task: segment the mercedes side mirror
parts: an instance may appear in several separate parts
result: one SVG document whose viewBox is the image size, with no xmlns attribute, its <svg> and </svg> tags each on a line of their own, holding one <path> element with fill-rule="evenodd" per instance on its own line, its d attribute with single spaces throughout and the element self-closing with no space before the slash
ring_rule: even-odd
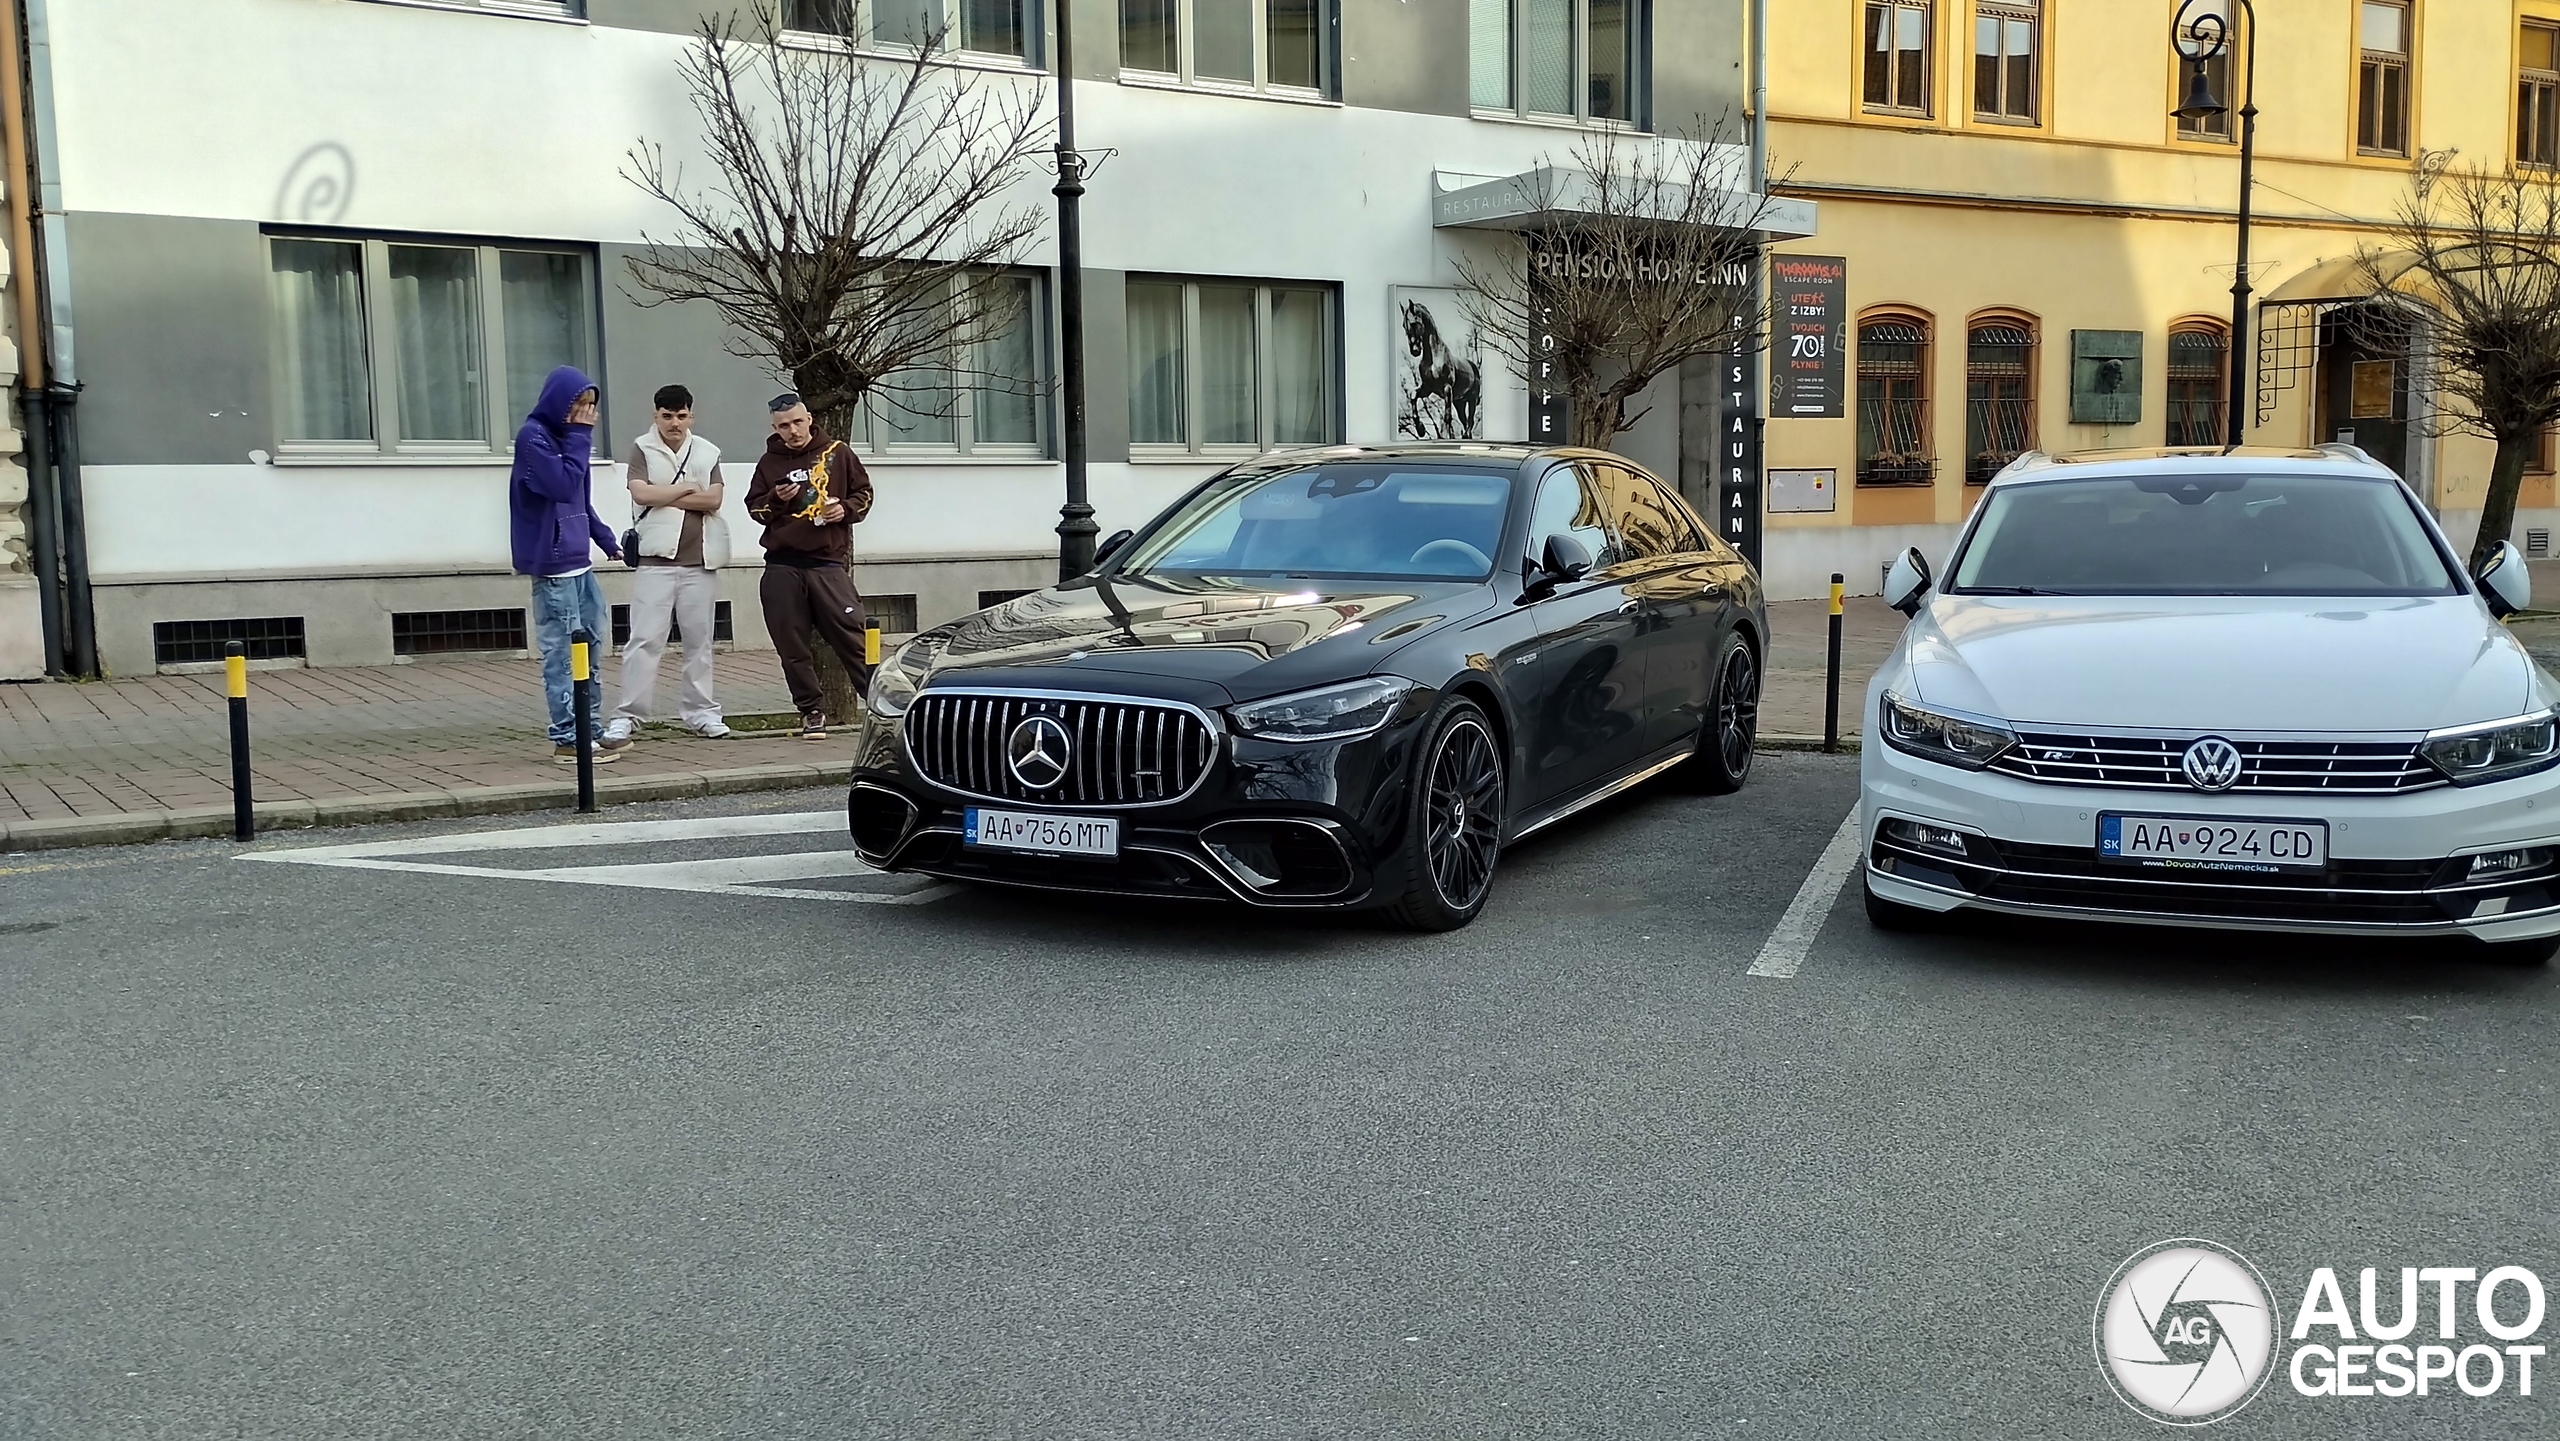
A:
<svg viewBox="0 0 2560 1441">
<path fill-rule="evenodd" d="M 1591 568 L 1594 559 L 1586 546 L 1571 534 L 1560 532 L 1548 536 L 1543 543 L 1541 562 L 1545 575 L 1557 583 L 1582 578 Z"/>
<path fill-rule="evenodd" d="M 1888 605 L 1909 617 L 1916 615 L 1933 583 L 1928 561 L 1917 548 L 1910 548 L 1894 561 L 1883 582 L 1883 597 Z"/>
<path fill-rule="evenodd" d="M 1133 530 L 1123 529 L 1113 533 L 1101 541 L 1096 550 L 1094 563 L 1098 567 L 1106 561 L 1121 547 L 1132 538 Z"/>
<path fill-rule="evenodd" d="M 2502 541 L 2474 572 L 2474 578 L 2485 602 L 2495 616 L 2502 620 L 2528 608 L 2531 602 L 2531 587 L 2529 569 L 2522 555 L 2511 541 Z"/>
</svg>

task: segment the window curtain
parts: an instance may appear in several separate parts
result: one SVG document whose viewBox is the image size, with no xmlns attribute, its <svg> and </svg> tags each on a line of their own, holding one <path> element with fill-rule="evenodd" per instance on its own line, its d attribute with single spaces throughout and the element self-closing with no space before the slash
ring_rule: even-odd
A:
<svg viewBox="0 0 2560 1441">
<path fill-rule="evenodd" d="M 1313 290 L 1274 289 L 1271 293 L 1274 441 L 1275 445 L 1318 444 L 1330 439 L 1331 408 L 1328 381 L 1331 349 L 1327 337 L 1325 292 Z"/>
<path fill-rule="evenodd" d="M 485 440 L 486 429 L 475 251 L 442 247 L 394 246 L 387 248 L 399 371 L 399 435 L 408 440 Z"/>
<path fill-rule="evenodd" d="M 1201 443 L 1208 445 L 1258 445 L 1256 392 L 1254 288 L 1204 285 L 1199 287 L 1202 399 Z"/>
<path fill-rule="evenodd" d="M 983 338 L 979 345 L 978 384 L 973 398 L 974 444 L 1035 444 L 1038 439 L 1038 374 L 1036 344 L 1037 327 L 1032 284 L 1028 278 L 1007 278 L 991 300 L 993 308 L 1013 307 L 1009 315 L 999 316 L 1002 323 Z"/>
<path fill-rule="evenodd" d="M 508 419 L 516 424 L 528 416 L 550 371 L 562 365 L 574 366 L 593 377 L 595 370 L 589 350 L 588 294 L 584 258 L 570 254 L 508 251 L 499 255 Z"/>
<path fill-rule="evenodd" d="M 284 406 L 284 440 L 353 441 L 373 439 L 363 297 L 361 247 L 355 243 L 278 239 L 271 241 L 271 269 L 278 319 L 284 343 L 281 389 Z"/>
<path fill-rule="evenodd" d="M 1321 88 L 1321 29 L 1319 0 L 1266 0 L 1266 56 L 1267 84 L 1310 89 Z"/>
<path fill-rule="evenodd" d="M 1132 282 L 1126 286 L 1126 318 L 1128 338 L 1132 442 L 1142 444 L 1182 444 L 1187 440 L 1184 389 L 1185 354 L 1181 287 L 1177 284 Z"/>
<path fill-rule="evenodd" d="M 1576 61 L 1574 38 L 1574 0 L 1523 0 L 1527 8 L 1524 66 L 1527 111 L 1557 115 L 1573 115 Z"/>
<path fill-rule="evenodd" d="M 1475 107 L 1507 110 L 1513 108 L 1512 83 L 1513 14 L 1511 0 L 1470 0 L 1470 48 L 1471 102 Z"/>
<path fill-rule="evenodd" d="M 1121 64 L 1127 68 L 1167 74 L 1175 73 L 1179 67 L 1177 0 L 1120 0 Z"/>
<path fill-rule="evenodd" d="M 1252 0 L 1193 0 L 1194 37 L 1193 72 L 1196 77 L 1228 80 L 1250 84 L 1254 81 Z"/>
</svg>

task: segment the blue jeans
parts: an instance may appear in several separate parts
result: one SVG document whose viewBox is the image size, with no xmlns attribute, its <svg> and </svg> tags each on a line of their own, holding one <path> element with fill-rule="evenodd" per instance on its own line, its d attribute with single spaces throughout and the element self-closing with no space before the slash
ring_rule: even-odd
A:
<svg viewBox="0 0 2560 1441">
<path fill-rule="evenodd" d="M 571 632 L 583 626 L 590 634 L 591 675 L 600 675 L 599 662 L 609 640 L 609 615 L 596 575 L 591 571 L 575 576 L 554 578 L 536 577 L 531 580 L 531 609 L 548 710 L 548 736 L 555 745 L 574 744 L 576 733 L 570 662 Z M 601 735 L 603 705 L 599 699 L 590 734 Z"/>
</svg>

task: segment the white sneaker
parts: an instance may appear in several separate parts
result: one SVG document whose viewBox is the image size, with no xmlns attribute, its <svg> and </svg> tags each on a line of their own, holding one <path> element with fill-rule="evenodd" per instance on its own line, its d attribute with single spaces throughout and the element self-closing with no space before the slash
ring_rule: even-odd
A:
<svg viewBox="0 0 2560 1441">
<path fill-rule="evenodd" d="M 727 739 L 735 733 L 723 722 L 717 719 L 690 726 L 693 733 L 703 738 L 716 739 Z"/>
<path fill-rule="evenodd" d="M 607 724 L 602 734 L 604 740 L 610 743 L 627 743 L 631 738 L 633 727 L 629 719 L 617 717 Z"/>
</svg>

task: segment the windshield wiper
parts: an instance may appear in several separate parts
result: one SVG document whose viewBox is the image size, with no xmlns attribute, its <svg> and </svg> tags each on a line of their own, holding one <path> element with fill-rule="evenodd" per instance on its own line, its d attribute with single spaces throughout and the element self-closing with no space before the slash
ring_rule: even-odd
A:
<svg viewBox="0 0 2560 1441">
<path fill-rule="evenodd" d="M 2081 593 L 2028 586 L 1968 586 L 1959 593 L 2023 596 L 2073 596 Z"/>
</svg>

